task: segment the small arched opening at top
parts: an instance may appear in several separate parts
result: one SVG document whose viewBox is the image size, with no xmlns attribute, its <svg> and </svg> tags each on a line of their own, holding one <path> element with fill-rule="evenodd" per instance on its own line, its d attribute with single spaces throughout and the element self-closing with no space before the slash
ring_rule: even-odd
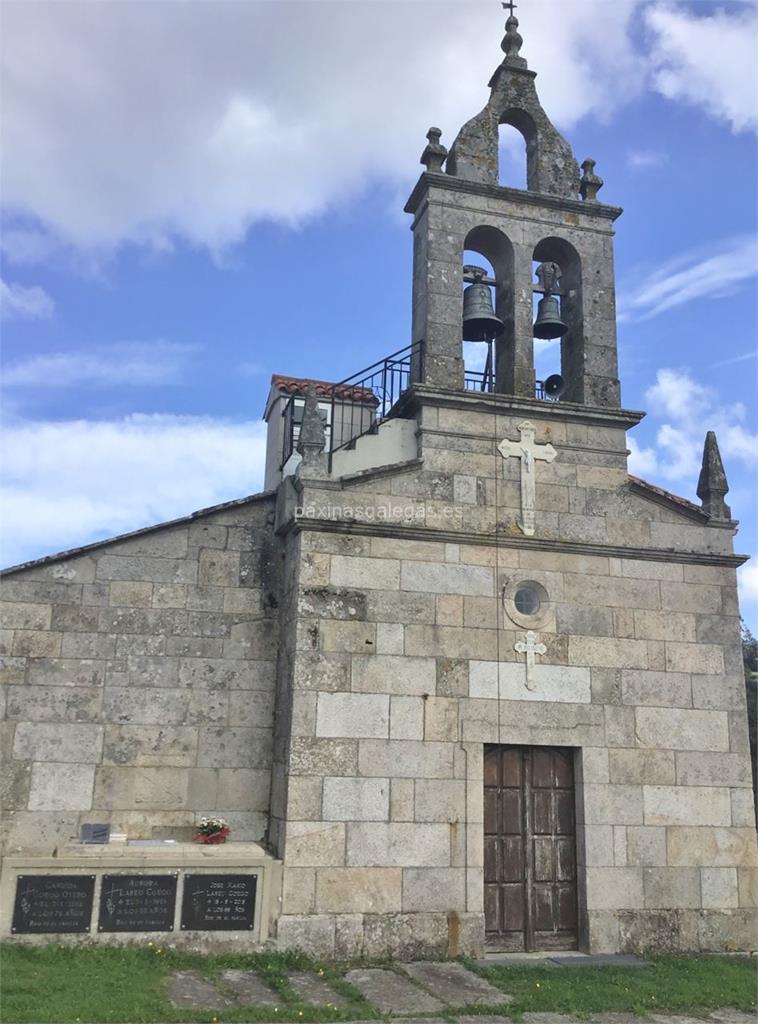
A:
<svg viewBox="0 0 758 1024">
<path fill-rule="evenodd" d="M 502 330 L 489 342 L 463 341 L 464 370 L 467 380 L 467 386 L 472 389 L 495 390 L 497 360 L 502 359 L 506 346 L 512 343 L 514 324 L 514 291 L 513 284 L 514 250 L 510 239 L 499 229 L 483 224 L 471 230 L 464 240 L 463 265 L 482 267 L 486 272 L 488 281 L 493 283 L 488 285 L 495 316 L 502 322 Z M 464 289 L 469 285 L 470 281 L 464 281 Z"/>
<path fill-rule="evenodd" d="M 498 183 L 503 186 L 525 190 L 537 190 L 537 154 L 538 136 L 536 124 L 530 114 L 517 108 L 508 108 L 500 115 L 499 122 L 498 167 Z"/>
<path fill-rule="evenodd" d="M 559 301 L 559 317 L 568 330 L 559 338 L 544 341 L 535 337 L 535 368 L 537 377 L 543 381 L 558 372 L 563 377 L 564 387 L 561 397 L 567 401 L 576 401 L 581 393 L 583 322 L 581 257 L 573 245 L 564 239 L 557 237 L 548 237 L 538 243 L 533 252 L 534 287 L 539 288 L 537 271 L 541 264 L 556 264 L 559 269 L 559 276 L 553 290 Z M 545 296 L 537 289 L 533 294 L 533 314 L 536 321 L 540 301 Z"/>
</svg>

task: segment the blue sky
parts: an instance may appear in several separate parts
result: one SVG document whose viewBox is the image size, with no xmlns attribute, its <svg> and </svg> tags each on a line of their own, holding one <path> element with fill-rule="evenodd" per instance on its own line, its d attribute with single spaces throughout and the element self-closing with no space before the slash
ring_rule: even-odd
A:
<svg viewBox="0 0 758 1024">
<path fill-rule="evenodd" d="M 462 123 L 486 102 L 486 82 L 499 60 L 504 14 L 495 1 L 342 2 L 30 3 L 4 6 L 2 277 L 5 565 L 180 515 L 260 489 L 263 463 L 262 411 L 272 371 L 338 380 L 409 342 L 411 237 L 402 206 L 421 169 L 417 163 L 429 124 L 439 125 L 448 146 Z M 752 3 L 525 0 L 519 9 L 524 49 L 544 105 L 580 159 L 592 155 L 606 184 L 599 198 L 626 208 L 615 228 L 623 404 L 649 413 L 630 435 L 631 471 L 693 499 L 705 431 L 716 428 L 731 487 L 728 499 L 741 525 L 735 549 L 758 554 L 756 491 L 756 165 L 758 8 Z M 742 570 L 743 613 L 758 628 L 758 568 Z M 523 157 L 508 145 L 504 184 L 521 184 Z M 549 353 L 540 357 L 538 375 L 552 369 Z"/>
</svg>

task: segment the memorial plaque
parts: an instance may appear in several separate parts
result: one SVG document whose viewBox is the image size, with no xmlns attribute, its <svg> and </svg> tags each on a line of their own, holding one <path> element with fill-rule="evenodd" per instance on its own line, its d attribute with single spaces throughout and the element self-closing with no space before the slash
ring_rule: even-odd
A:
<svg viewBox="0 0 758 1024">
<path fill-rule="evenodd" d="M 196 930 L 249 930 L 253 928 L 257 876 L 249 874 L 186 874 L 184 880 L 184 889 L 182 905 L 181 928 Z"/>
<path fill-rule="evenodd" d="M 158 875 L 104 875 L 102 881 L 98 927 L 99 932 L 148 932 L 173 930 L 176 896 L 177 878 L 175 874 Z"/>
<path fill-rule="evenodd" d="M 94 875 L 53 874 L 49 875 L 18 875 L 11 931 L 15 934 L 76 933 L 89 931 L 91 919 L 95 879 Z"/>
</svg>

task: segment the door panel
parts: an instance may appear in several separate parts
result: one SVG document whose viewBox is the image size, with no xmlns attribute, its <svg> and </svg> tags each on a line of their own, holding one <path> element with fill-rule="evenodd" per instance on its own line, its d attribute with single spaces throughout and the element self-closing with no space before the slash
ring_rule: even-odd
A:
<svg viewBox="0 0 758 1024">
<path fill-rule="evenodd" d="M 486 745 L 484 761 L 484 898 L 487 943 L 489 947 L 504 950 L 570 949 L 577 945 L 576 867 L 573 760 L 572 749 L 562 748 Z"/>
</svg>

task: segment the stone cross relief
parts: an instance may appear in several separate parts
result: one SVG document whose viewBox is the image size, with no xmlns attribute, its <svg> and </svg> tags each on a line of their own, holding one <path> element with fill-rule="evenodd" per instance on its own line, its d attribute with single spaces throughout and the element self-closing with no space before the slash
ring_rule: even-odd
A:
<svg viewBox="0 0 758 1024">
<path fill-rule="evenodd" d="M 535 532 L 535 461 L 551 462 L 556 458 L 557 452 L 551 444 L 539 444 L 535 442 L 536 428 L 530 422 L 525 421 L 518 425 L 520 441 L 503 440 L 497 447 L 504 458 L 513 457 L 521 458 L 521 519 L 518 524 L 525 536 L 533 536 Z"/>
<path fill-rule="evenodd" d="M 525 641 L 517 641 L 514 646 L 517 652 L 526 656 L 526 687 L 532 692 L 535 688 L 534 676 L 535 660 L 535 654 L 544 655 L 547 650 L 546 646 L 539 641 L 536 633 L 532 631 L 527 631 Z"/>
</svg>

